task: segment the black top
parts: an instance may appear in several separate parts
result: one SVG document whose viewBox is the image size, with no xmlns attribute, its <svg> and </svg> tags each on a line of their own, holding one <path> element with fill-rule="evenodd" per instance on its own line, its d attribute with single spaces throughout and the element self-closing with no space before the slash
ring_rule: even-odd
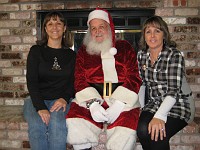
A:
<svg viewBox="0 0 200 150">
<path fill-rule="evenodd" d="M 70 49 L 63 49 L 65 48 L 56 49 L 45 46 L 33 45 L 35 46 L 32 46 L 28 55 L 27 62 L 27 72 L 26 76 L 27 80 L 27 84 L 28 90 L 32 100 L 33 104 L 37 111 L 40 110 L 47 109 L 46 104 L 45 106 L 44 100 L 54 100 L 59 98 L 63 98 L 67 101 L 74 96 L 74 75 L 75 59 L 76 55 L 74 51 Z"/>
</svg>

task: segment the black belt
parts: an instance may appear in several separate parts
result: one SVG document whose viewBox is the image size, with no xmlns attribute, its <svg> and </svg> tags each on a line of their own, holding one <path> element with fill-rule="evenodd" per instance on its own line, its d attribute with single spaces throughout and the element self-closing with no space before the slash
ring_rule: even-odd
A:
<svg viewBox="0 0 200 150">
<path fill-rule="evenodd" d="M 115 83 L 107 82 L 103 82 L 105 83 L 89 83 L 90 85 L 91 86 L 95 88 L 99 93 L 101 96 L 106 97 L 110 97 L 113 92 L 114 92 L 117 87 L 123 84 L 123 82 Z"/>
</svg>

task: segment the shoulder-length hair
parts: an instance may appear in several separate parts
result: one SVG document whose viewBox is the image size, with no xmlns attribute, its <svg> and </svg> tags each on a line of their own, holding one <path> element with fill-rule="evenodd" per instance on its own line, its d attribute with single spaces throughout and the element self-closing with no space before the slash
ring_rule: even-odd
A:
<svg viewBox="0 0 200 150">
<path fill-rule="evenodd" d="M 41 40 L 37 40 L 36 42 L 38 45 L 42 45 L 46 46 L 48 41 L 48 36 L 46 31 L 45 28 L 49 20 L 50 21 L 53 17 L 53 19 L 57 19 L 57 16 L 60 20 L 60 21 L 64 23 L 64 26 L 66 26 L 66 29 L 64 33 L 63 32 L 62 40 L 62 44 L 61 42 L 62 47 L 67 48 L 71 47 L 73 44 L 72 38 L 72 34 L 69 32 L 67 27 L 66 22 L 63 15 L 61 14 L 63 13 L 57 12 L 53 11 L 55 12 L 50 12 L 45 16 L 42 27 L 42 36 Z"/>
<path fill-rule="evenodd" d="M 145 31 L 147 27 L 152 26 L 153 26 L 159 29 L 164 32 L 163 46 L 176 47 L 176 43 L 173 41 L 171 41 L 171 38 L 167 24 L 160 16 L 153 16 L 149 18 L 144 22 L 142 29 L 141 36 L 139 44 L 140 49 L 145 50 L 145 52 L 148 48 L 148 46 L 145 40 Z"/>
</svg>

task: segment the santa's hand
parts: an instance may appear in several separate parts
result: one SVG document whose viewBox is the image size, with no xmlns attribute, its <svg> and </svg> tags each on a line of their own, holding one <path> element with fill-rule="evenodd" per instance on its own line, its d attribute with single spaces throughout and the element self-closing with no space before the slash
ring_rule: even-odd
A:
<svg viewBox="0 0 200 150">
<path fill-rule="evenodd" d="M 107 122 L 107 123 L 111 123 L 111 124 L 118 118 L 122 111 L 125 105 L 126 104 L 118 100 L 114 100 L 116 101 L 106 110 L 107 114 L 108 121 Z"/>
<path fill-rule="evenodd" d="M 99 122 L 103 122 L 108 121 L 107 116 L 106 118 L 107 113 L 103 107 L 97 102 L 93 102 L 90 106 L 89 109 L 92 117 L 94 121 Z"/>
</svg>

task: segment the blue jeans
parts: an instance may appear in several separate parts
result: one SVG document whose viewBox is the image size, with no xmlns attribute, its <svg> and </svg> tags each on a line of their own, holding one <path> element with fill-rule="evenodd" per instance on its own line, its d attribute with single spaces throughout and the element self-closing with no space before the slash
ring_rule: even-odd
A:
<svg viewBox="0 0 200 150">
<path fill-rule="evenodd" d="M 69 109 L 69 108 L 64 112 L 63 113 L 63 108 L 58 111 L 50 112 L 50 120 L 48 126 L 44 123 L 32 104 L 32 101 L 29 96 L 25 101 L 24 104 L 23 111 L 25 119 L 28 123 L 28 132 L 31 149 L 32 150 L 66 150 L 66 144 L 67 132 L 66 121 L 65 117 Z M 56 100 L 45 100 L 46 105 L 49 110 Z M 69 106 L 70 105 L 66 106 L 69 107 Z"/>
</svg>

